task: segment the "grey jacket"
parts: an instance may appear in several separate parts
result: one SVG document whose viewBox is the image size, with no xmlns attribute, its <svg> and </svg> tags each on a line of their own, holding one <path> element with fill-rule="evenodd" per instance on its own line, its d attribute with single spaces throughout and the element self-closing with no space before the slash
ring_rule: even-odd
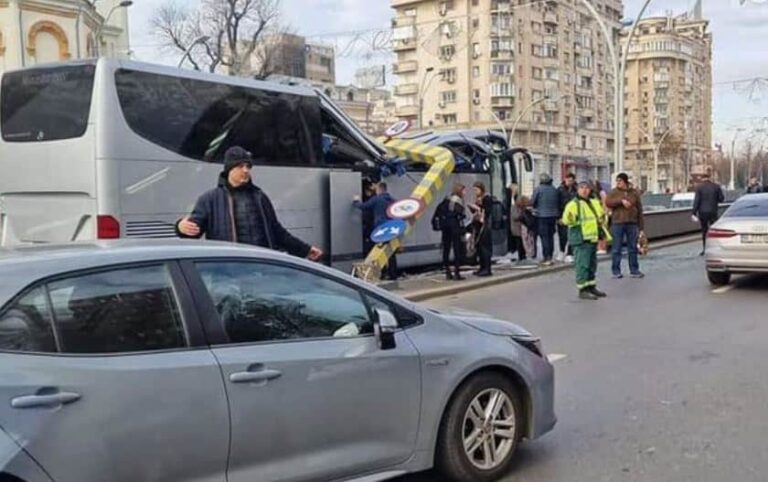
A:
<svg viewBox="0 0 768 482">
<path fill-rule="evenodd" d="M 556 218 L 560 217 L 560 198 L 558 190 L 550 183 L 548 184 L 541 184 L 534 192 L 532 200 L 532 206 L 537 217 L 540 218 Z"/>
</svg>

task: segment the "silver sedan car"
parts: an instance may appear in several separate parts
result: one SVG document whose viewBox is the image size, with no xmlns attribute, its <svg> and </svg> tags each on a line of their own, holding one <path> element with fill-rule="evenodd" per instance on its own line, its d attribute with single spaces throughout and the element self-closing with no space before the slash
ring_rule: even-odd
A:
<svg viewBox="0 0 768 482">
<path fill-rule="evenodd" d="M 0 253 L 0 480 L 35 482 L 160 482 L 377 481 L 436 467 L 444 479 L 463 482 L 494 481 L 508 472 L 521 439 L 536 439 L 555 425 L 553 368 L 544 355 L 538 339 L 518 326 L 471 313 L 437 313 L 329 269 L 270 251 L 225 244 L 173 240 L 20 248 Z"/>
<path fill-rule="evenodd" d="M 742 197 L 731 206 L 709 231 L 707 236 L 706 267 L 709 281 L 714 285 L 720 286 L 729 284 L 732 274 L 768 273 L 768 194 L 751 194 Z"/>
</svg>

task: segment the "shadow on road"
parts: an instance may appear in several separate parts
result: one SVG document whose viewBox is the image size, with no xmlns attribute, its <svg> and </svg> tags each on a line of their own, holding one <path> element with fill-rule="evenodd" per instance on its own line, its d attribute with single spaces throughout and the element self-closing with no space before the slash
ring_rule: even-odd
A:
<svg viewBox="0 0 768 482">
<path fill-rule="evenodd" d="M 545 464 L 550 461 L 554 457 L 552 445 L 539 443 L 531 444 L 523 443 L 516 453 L 514 462 L 510 470 L 509 476 L 500 480 L 499 482 L 510 482 L 523 479 L 519 479 L 515 477 L 516 473 L 528 473 L 529 470 L 541 464 Z M 393 480 L 393 482 L 448 482 L 434 471 L 430 471 L 401 477 Z"/>
<path fill-rule="evenodd" d="M 760 274 L 756 274 L 754 275 L 750 275 L 740 278 L 736 278 L 734 281 L 736 285 L 735 289 L 739 291 L 750 292 L 763 292 L 768 290 L 768 275 Z"/>
</svg>

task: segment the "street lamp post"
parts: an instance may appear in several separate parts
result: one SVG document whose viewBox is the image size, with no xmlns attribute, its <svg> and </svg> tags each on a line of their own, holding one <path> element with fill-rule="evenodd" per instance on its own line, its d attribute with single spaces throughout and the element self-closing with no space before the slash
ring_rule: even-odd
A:
<svg viewBox="0 0 768 482">
<path fill-rule="evenodd" d="M 118 4 L 113 6 L 109 11 L 107 15 L 102 23 L 97 30 L 95 36 L 95 42 L 96 56 L 99 57 L 101 56 L 101 39 L 104 28 L 108 23 L 111 17 L 117 9 L 122 8 L 127 8 L 133 5 L 133 0 L 123 0 Z"/>
<path fill-rule="evenodd" d="M 747 130 L 743 128 L 737 128 L 735 131 L 734 137 L 732 141 L 731 157 L 730 164 L 730 178 L 729 189 L 733 191 L 735 188 L 735 147 L 737 138 L 739 133 Z"/>
<path fill-rule="evenodd" d="M 582 4 L 587 8 L 598 23 L 604 36 L 611 56 L 615 78 L 614 121 L 614 138 L 615 136 L 614 149 L 615 165 L 616 171 L 622 171 L 624 162 L 624 118 L 623 114 L 624 110 L 624 78 L 629 50 L 629 47 L 634 37 L 636 29 L 646 10 L 649 5 L 651 0 L 646 0 L 638 16 L 633 25 L 621 58 L 618 56 L 614 46 L 614 40 L 607 26 L 597 10 L 588 0 L 581 0 Z"/>
<path fill-rule="evenodd" d="M 423 119 L 424 101 L 423 97 L 425 94 L 429 86 L 427 83 L 427 79 L 428 75 L 434 71 L 434 67 L 428 67 L 426 69 L 420 85 L 418 95 L 419 99 L 419 129 L 423 129 Z M 429 78 L 429 84 L 434 79 L 434 75 Z"/>
<path fill-rule="evenodd" d="M 178 68 L 181 68 L 186 58 L 190 56 L 192 50 L 196 45 L 200 44 L 204 44 L 211 38 L 206 35 L 202 35 L 193 41 L 184 53 L 178 64 Z"/>
</svg>

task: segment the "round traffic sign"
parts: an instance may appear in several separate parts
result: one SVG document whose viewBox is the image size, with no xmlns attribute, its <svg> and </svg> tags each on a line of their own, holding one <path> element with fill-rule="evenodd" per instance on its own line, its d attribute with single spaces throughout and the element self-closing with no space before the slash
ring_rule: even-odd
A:
<svg viewBox="0 0 768 482">
<path fill-rule="evenodd" d="M 425 203 L 423 201 L 413 198 L 408 198 L 392 203 L 387 210 L 387 215 L 392 219 L 398 219 L 405 220 L 410 219 L 422 213 L 426 207 Z"/>
<path fill-rule="evenodd" d="M 378 244 L 383 243 L 387 243 L 404 235 L 407 229 L 407 223 L 403 220 L 395 219 L 382 224 L 374 229 L 370 238 L 373 242 Z"/>
<path fill-rule="evenodd" d="M 386 136 L 391 138 L 402 134 L 406 132 L 411 126 L 410 120 L 402 120 L 389 127 L 385 132 Z"/>
</svg>

